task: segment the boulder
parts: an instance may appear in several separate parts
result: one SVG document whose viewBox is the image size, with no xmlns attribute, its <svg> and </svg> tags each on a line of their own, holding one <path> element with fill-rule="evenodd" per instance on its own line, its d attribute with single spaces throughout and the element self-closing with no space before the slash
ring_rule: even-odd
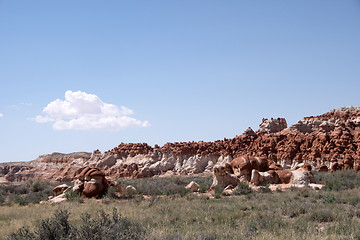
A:
<svg viewBox="0 0 360 240">
<path fill-rule="evenodd" d="M 260 172 L 264 172 L 268 170 L 269 170 L 269 161 L 264 157 L 257 157 L 241 156 L 236 158 L 230 162 L 230 165 L 234 173 L 237 177 L 242 177 L 243 175 L 243 178 L 249 181 L 251 178 L 252 170 L 254 169 Z"/>
<path fill-rule="evenodd" d="M 66 184 L 61 184 L 63 185 L 59 185 L 53 188 L 54 197 L 55 196 L 57 196 L 63 193 L 65 193 L 63 192 L 69 188 L 71 187 Z"/>
<path fill-rule="evenodd" d="M 136 193 L 137 191 L 137 190 L 134 186 L 130 185 L 129 184 L 126 188 L 126 194 L 130 195 Z"/>
<path fill-rule="evenodd" d="M 311 164 L 310 164 L 306 162 L 304 162 L 302 166 L 302 168 L 306 171 L 311 172 L 312 168 Z"/>
<path fill-rule="evenodd" d="M 82 181 L 78 179 L 74 181 L 74 185 L 72 189 L 73 191 L 78 193 L 81 194 L 84 188 L 84 181 Z"/>
<path fill-rule="evenodd" d="M 116 162 L 116 160 L 115 155 L 111 154 L 105 154 L 107 155 L 102 158 L 101 159 L 96 165 L 97 168 L 107 168 L 105 169 L 112 167 Z"/>
<path fill-rule="evenodd" d="M 289 184 L 292 176 L 292 172 L 288 170 L 279 170 L 275 171 L 278 177 L 279 177 L 280 183 L 285 184 Z"/>
<path fill-rule="evenodd" d="M 65 197 L 65 193 L 63 193 L 59 195 L 48 200 L 48 202 L 53 203 L 58 203 L 67 201 L 67 198 Z M 45 203 L 46 201 L 42 202 L 40 203 Z"/>
<path fill-rule="evenodd" d="M 275 118 L 277 119 L 271 118 L 270 120 L 268 119 L 263 118 L 262 121 L 262 122 L 259 126 L 259 130 L 256 131 L 257 134 L 274 133 L 280 132 L 281 131 L 286 128 L 287 128 L 287 123 L 285 118 Z"/>
<path fill-rule="evenodd" d="M 82 194 L 86 197 L 97 197 L 105 193 L 106 193 L 107 190 L 110 184 L 109 183 L 106 179 L 104 173 L 97 168 L 91 167 L 85 167 L 78 176 L 78 180 L 75 183 L 73 190 L 78 192 Z"/>
<path fill-rule="evenodd" d="M 97 179 L 93 178 L 89 181 L 86 181 L 84 184 L 84 188 L 82 194 L 89 198 L 92 197 L 96 197 L 102 195 L 105 191 L 105 184 Z"/>
<path fill-rule="evenodd" d="M 272 162 L 269 166 L 269 170 L 283 170 L 283 167 L 281 165 L 274 162 Z"/>
<path fill-rule="evenodd" d="M 198 192 L 200 188 L 200 185 L 195 182 L 196 181 L 192 181 L 184 188 L 191 190 L 193 192 Z"/>
<path fill-rule="evenodd" d="M 341 169 L 341 165 L 337 162 L 333 162 L 331 165 L 331 172 L 334 172 Z"/>
<path fill-rule="evenodd" d="M 318 169 L 318 172 L 328 172 L 328 167 L 325 165 L 320 165 Z"/>
<path fill-rule="evenodd" d="M 236 176 L 249 175 L 251 174 L 252 168 L 249 158 L 246 156 L 241 156 L 234 159 L 230 162 L 230 165 L 233 171 Z M 214 169 L 215 171 L 215 168 Z"/>
<path fill-rule="evenodd" d="M 290 184 L 305 185 L 307 185 L 311 183 L 314 183 L 313 177 L 311 173 L 312 172 L 307 171 L 295 170 L 296 171 L 292 171 L 292 175 L 290 180 Z"/>
<path fill-rule="evenodd" d="M 277 174 L 276 176 L 275 171 L 261 172 L 260 172 L 257 170 L 253 169 L 252 172 L 250 183 L 251 183 L 258 186 L 259 185 L 263 185 L 277 183 L 278 181 Z"/>
<path fill-rule="evenodd" d="M 225 188 L 230 185 L 233 185 L 231 186 L 235 187 L 237 186 L 239 181 L 237 177 L 231 172 L 233 172 L 229 164 L 225 163 L 221 163 L 223 164 L 218 164 L 214 166 L 213 171 L 213 182 L 210 188 L 210 190 L 213 190 L 215 187 L 220 186 L 224 188 Z"/>
<path fill-rule="evenodd" d="M 354 171 L 356 172 L 360 171 L 360 165 L 358 164 L 357 163 L 354 167 Z"/>
</svg>

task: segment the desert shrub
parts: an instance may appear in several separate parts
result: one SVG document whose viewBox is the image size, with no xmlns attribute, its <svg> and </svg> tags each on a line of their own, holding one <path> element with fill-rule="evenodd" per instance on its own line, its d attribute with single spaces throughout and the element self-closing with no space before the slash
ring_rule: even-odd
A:
<svg viewBox="0 0 360 240">
<path fill-rule="evenodd" d="M 223 193 L 224 187 L 225 186 L 219 185 L 218 185 L 214 187 L 214 197 L 217 198 L 221 198 L 221 194 Z"/>
<path fill-rule="evenodd" d="M 26 205 L 30 203 L 39 203 L 40 201 L 47 200 L 47 197 L 52 194 L 52 190 L 56 183 L 51 183 L 42 181 L 38 179 L 30 179 L 24 183 L 17 185 L 0 185 L 0 196 L 3 196 L 3 201 L 0 205 L 3 204 L 11 205 L 13 204 Z"/>
<path fill-rule="evenodd" d="M 332 194 L 323 194 L 325 195 L 321 195 L 321 196 L 323 203 L 329 204 L 331 203 L 335 203 L 335 196 Z"/>
<path fill-rule="evenodd" d="M 115 188 L 111 186 L 110 189 L 109 187 L 105 195 L 105 198 L 113 199 L 117 198 L 116 194 L 116 190 Z"/>
<path fill-rule="evenodd" d="M 102 202 L 102 203 L 107 205 L 109 204 L 116 199 L 121 199 L 116 195 L 116 191 L 114 187 L 110 187 L 107 191 L 105 195 L 103 195 Z M 128 196 L 127 198 L 129 198 Z M 124 197 L 125 199 L 125 196 Z"/>
<path fill-rule="evenodd" d="M 308 188 L 309 187 L 305 187 L 303 188 L 298 188 L 297 194 L 298 196 L 303 198 L 307 198 L 311 196 L 311 191 L 314 191 Z"/>
<path fill-rule="evenodd" d="M 23 196 L 15 196 L 18 198 L 22 198 L 24 203 L 19 205 L 26 205 L 31 203 L 34 204 L 40 203 L 42 201 L 47 200 L 48 195 L 44 193 L 38 192 L 35 193 L 31 192 L 30 193 Z"/>
<path fill-rule="evenodd" d="M 316 180 L 317 183 L 325 184 L 325 186 L 321 189 L 328 191 L 336 191 L 348 189 L 352 189 L 358 187 L 360 187 L 360 172 L 356 172 L 352 170 L 340 170 L 342 171 L 337 171 L 332 173 L 328 172 L 324 173 L 320 172 L 314 172 L 314 176 Z"/>
<path fill-rule="evenodd" d="M 23 198 L 25 197 L 20 196 L 16 195 L 18 196 L 13 196 L 15 197 L 11 196 L 10 199 L 9 203 L 10 201 L 10 203 L 19 204 L 20 206 L 24 206 L 28 204 L 28 202 Z"/>
<path fill-rule="evenodd" d="M 0 185 L 0 191 L 2 195 L 6 196 L 11 194 L 16 195 L 27 194 L 29 192 L 29 188 L 24 184 L 20 184 L 22 185 Z"/>
<path fill-rule="evenodd" d="M 1 193 L 0 196 L 0 206 L 4 204 L 5 202 L 5 195 L 4 197 Z"/>
<path fill-rule="evenodd" d="M 137 193 L 138 192 L 134 189 L 131 189 L 127 191 L 127 196 L 128 194 L 129 198 L 134 198 Z"/>
<path fill-rule="evenodd" d="M 308 215 L 308 219 L 312 221 L 323 223 L 324 222 L 331 222 L 335 220 L 335 215 L 331 210 L 327 209 L 313 209 L 311 213 Z"/>
<path fill-rule="evenodd" d="M 82 200 L 80 194 L 78 192 L 71 190 L 73 189 L 68 189 L 65 193 L 65 197 L 68 201 L 72 202 L 76 201 L 77 202 L 82 202 Z"/>
<path fill-rule="evenodd" d="M 204 193 L 207 192 L 211 185 L 207 185 L 206 183 L 202 183 L 198 185 L 200 186 L 199 191 L 200 193 Z"/>
<path fill-rule="evenodd" d="M 38 227 L 38 230 L 34 233 L 37 234 L 39 239 L 59 239 L 63 238 L 67 236 L 71 233 L 72 228 L 68 220 L 69 215 L 68 211 L 64 210 L 60 210 L 56 211 L 53 218 L 42 220 Z"/>
<path fill-rule="evenodd" d="M 346 203 L 352 205 L 354 207 L 356 207 L 360 202 L 360 198 L 357 196 L 343 196 L 341 199 L 342 203 Z"/>
<path fill-rule="evenodd" d="M 308 207 L 306 202 L 285 201 L 281 208 L 281 213 L 285 216 L 289 216 L 287 217 L 294 218 L 299 216 L 302 214 L 308 213 L 307 212 L 309 207 Z"/>
<path fill-rule="evenodd" d="M 139 224 L 132 222 L 128 219 L 120 216 L 117 211 L 114 207 L 112 217 L 103 211 L 99 211 L 96 217 L 92 219 L 89 214 L 82 214 L 82 223 L 79 227 L 76 232 L 78 239 L 120 239 L 118 240 L 127 239 L 141 239 L 145 236 L 145 231 Z"/>
<path fill-rule="evenodd" d="M 338 223 L 328 227 L 326 233 L 330 235 L 331 234 L 333 234 L 339 236 L 337 239 L 360 239 L 360 225 L 358 221 L 349 220 L 347 221 Z"/>
<path fill-rule="evenodd" d="M 272 214 L 268 214 L 261 212 L 256 212 L 251 216 L 250 216 L 247 223 L 246 224 L 248 230 L 247 230 L 249 237 L 250 238 L 256 236 L 260 231 L 264 231 L 265 230 L 271 232 L 277 232 L 286 225 L 286 222 L 285 222 L 280 218 Z"/>
<path fill-rule="evenodd" d="M 269 184 L 264 185 L 266 186 L 260 186 L 258 189 L 259 192 L 262 193 L 271 193 L 271 191 L 269 187 Z"/>
<path fill-rule="evenodd" d="M 214 240 L 218 239 L 215 233 L 206 234 L 202 233 L 198 233 L 200 234 L 191 234 L 191 235 L 187 237 L 183 237 L 182 235 L 178 234 L 168 234 L 162 237 L 161 240 L 183 240 L 187 239 L 198 240 Z"/>
<path fill-rule="evenodd" d="M 159 177 L 136 179 L 119 179 L 118 182 L 123 186 L 131 185 L 134 186 L 139 194 L 150 195 L 169 195 L 178 194 L 184 196 L 189 192 L 185 188 L 186 185 L 192 181 L 194 181 L 198 183 L 204 192 L 210 187 L 212 179 L 211 177 L 193 177 L 175 176 L 170 177 Z"/>
<path fill-rule="evenodd" d="M 67 239 L 71 238 L 65 238 L 71 234 L 71 227 L 68 221 L 69 213 L 65 210 L 59 210 L 55 212 L 55 213 L 53 218 L 46 219 L 41 221 L 34 232 L 31 232 L 28 228 L 24 227 L 20 229 L 16 232 L 9 235 L 5 240 L 31 240 L 35 239 L 44 240 Z"/>
<path fill-rule="evenodd" d="M 45 182 L 42 181 L 38 179 L 29 179 L 28 181 L 27 179 L 26 185 L 31 192 L 39 192 L 44 190 L 48 186 L 46 186 Z"/>
<path fill-rule="evenodd" d="M 133 222 L 117 213 L 117 209 L 114 207 L 112 216 L 111 216 L 103 211 L 99 211 L 95 217 L 92 217 L 86 213 L 81 215 L 81 222 L 79 226 L 73 225 L 68 221 L 69 217 L 69 212 L 66 210 L 57 210 L 52 218 L 46 219 L 41 221 L 33 232 L 28 229 L 29 228 L 23 227 L 16 232 L 9 235 L 5 240 L 31 240 L 35 239 L 44 240 L 55 240 L 59 239 L 66 240 L 77 240 L 87 239 L 106 240 L 111 239 L 115 240 L 136 239 L 142 239 L 145 235 L 145 230 L 138 224 Z"/>
<path fill-rule="evenodd" d="M 244 182 L 239 182 L 237 187 L 234 191 L 234 194 L 237 195 L 247 195 L 251 193 L 252 191 L 251 187 L 246 183 Z"/>
<path fill-rule="evenodd" d="M 181 197 L 183 197 L 187 195 L 187 194 L 193 192 L 189 189 L 187 189 L 183 187 L 184 188 L 180 189 L 179 193 Z"/>
<path fill-rule="evenodd" d="M 7 203 L 8 205 L 17 204 L 24 206 L 29 204 L 32 203 L 34 204 L 44 200 L 47 199 L 47 195 L 43 193 L 39 192 L 33 193 L 35 192 L 30 192 L 30 193 L 23 195 L 10 195 Z"/>
<path fill-rule="evenodd" d="M 36 239 L 35 236 L 36 235 L 32 232 L 26 227 L 23 227 L 18 230 L 18 231 L 11 234 L 4 239 L 7 240 L 31 240 Z"/>
<path fill-rule="evenodd" d="M 206 192 L 207 192 L 212 184 L 213 180 L 213 178 L 210 174 L 210 176 L 198 177 L 193 177 L 193 179 L 186 180 L 190 182 L 190 180 L 193 181 L 197 182 L 200 186 L 199 192 L 205 193 Z"/>
</svg>

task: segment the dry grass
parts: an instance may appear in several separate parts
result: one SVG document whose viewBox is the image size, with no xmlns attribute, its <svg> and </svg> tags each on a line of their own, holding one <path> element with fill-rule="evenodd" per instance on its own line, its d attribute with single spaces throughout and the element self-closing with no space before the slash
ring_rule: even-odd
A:
<svg viewBox="0 0 360 240">
<path fill-rule="evenodd" d="M 24 206 L 0 206 L 0 236 L 5 236 L 25 225 L 33 229 L 42 219 L 50 217 L 58 209 L 67 209 L 70 213 L 70 222 L 78 225 L 82 213 L 86 212 L 95 215 L 98 210 L 103 210 L 110 214 L 115 206 L 122 215 L 139 224 L 145 228 L 148 239 L 360 239 L 360 188 L 355 188 L 335 191 L 322 190 L 317 192 L 307 189 L 293 190 L 285 192 L 265 193 L 251 193 L 247 195 L 210 199 L 203 195 L 187 194 L 184 198 L 178 194 L 166 196 L 153 196 L 149 199 L 145 200 L 139 197 L 128 200 L 119 200 L 109 199 L 99 200 L 91 199 L 83 203 L 71 202 L 56 204 L 39 204 Z"/>
</svg>

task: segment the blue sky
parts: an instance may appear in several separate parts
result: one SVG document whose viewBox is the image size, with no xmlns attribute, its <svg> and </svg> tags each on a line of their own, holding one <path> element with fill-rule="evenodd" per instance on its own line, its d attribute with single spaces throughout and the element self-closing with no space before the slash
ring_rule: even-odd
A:
<svg viewBox="0 0 360 240">
<path fill-rule="evenodd" d="M 113 148 L 121 142 L 146 142 L 152 145 L 178 141 L 209 141 L 238 136 L 249 126 L 256 130 L 262 118 L 285 117 L 289 126 L 305 116 L 317 115 L 342 106 L 359 106 L 360 69 L 360 1 L 317 0 L 267 1 L 94 1 L 20 1 L 0 0 L 0 144 L 2 152 L 0 162 L 31 160 L 42 154 L 57 152 L 92 151 L 97 148 L 103 151 Z M 48 121 L 36 121 L 40 116 Z M 66 91 L 69 99 L 65 99 Z"/>
</svg>

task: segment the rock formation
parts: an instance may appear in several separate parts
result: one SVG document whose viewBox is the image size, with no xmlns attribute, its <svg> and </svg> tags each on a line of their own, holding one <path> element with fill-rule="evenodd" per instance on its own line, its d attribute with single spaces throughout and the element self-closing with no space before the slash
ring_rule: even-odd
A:
<svg viewBox="0 0 360 240">
<path fill-rule="evenodd" d="M 193 192 L 198 192 L 200 189 L 200 185 L 194 181 L 192 181 L 184 188 L 191 190 Z"/>
<path fill-rule="evenodd" d="M 214 166 L 213 171 L 213 182 L 210 188 L 211 191 L 217 187 L 225 188 L 229 186 L 233 187 L 234 189 L 238 184 L 239 180 L 235 174 L 232 173 L 234 173 L 230 164 L 226 163 L 221 163 L 223 164 L 218 164 Z"/>
<path fill-rule="evenodd" d="M 255 132 L 258 134 L 272 133 L 276 133 L 282 131 L 282 130 L 287 128 L 287 123 L 285 119 L 286 118 L 279 118 L 275 119 L 271 118 L 270 120 L 262 118 L 262 122 L 259 126 L 259 129 Z"/>
<path fill-rule="evenodd" d="M 110 186 L 110 185 L 109 181 L 105 178 L 105 174 L 97 168 L 91 167 L 85 167 L 77 177 L 78 178 L 75 182 L 75 187 L 74 185 L 73 190 L 78 192 L 78 193 L 83 195 L 86 197 L 93 197 L 100 196 L 107 192 L 107 191 Z"/>
<path fill-rule="evenodd" d="M 70 188 L 71 187 L 66 184 L 62 184 L 60 185 L 59 185 L 53 188 L 53 190 L 54 196 L 58 196 L 64 193 L 66 190 Z"/>
<path fill-rule="evenodd" d="M 290 169 L 302 162 L 309 163 L 313 169 L 329 169 L 333 171 L 340 169 L 360 169 L 360 107 L 343 107 L 318 116 L 307 117 L 287 128 L 286 120 L 282 118 L 270 119 L 263 119 L 259 129 L 255 133 L 250 127 L 242 134 L 230 139 L 226 138 L 212 142 L 181 142 L 167 143 L 161 147 L 157 145 L 153 147 L 145 143 L 132 143 L 128 144 L 122 143 L 116 147 L 103 153 L 97 150 L 92 153 L 80 153 L 64 154 L 56 153 L 48 155 L 44 155 L 33 161 L 20 163 L 0 163 L 0 182 L 23 181 L 27 179 L 37 177 L 57 181 L 73 181 L 79 173 L 78 169 L 88 166 L 96 167 L 112 178 L 127 177 L 141 178 L 168 173 L 187 174 L 206 172 L 211 172 L 214 166 L 219 163 L 228 163 L 240 156 L 245 156 L 263 158 L 268 160 L 268 170 L 281 171 L 281 169 Z M 247 171 L 245 175 L 251 178 L 253 168 Z"/>
</svg>

